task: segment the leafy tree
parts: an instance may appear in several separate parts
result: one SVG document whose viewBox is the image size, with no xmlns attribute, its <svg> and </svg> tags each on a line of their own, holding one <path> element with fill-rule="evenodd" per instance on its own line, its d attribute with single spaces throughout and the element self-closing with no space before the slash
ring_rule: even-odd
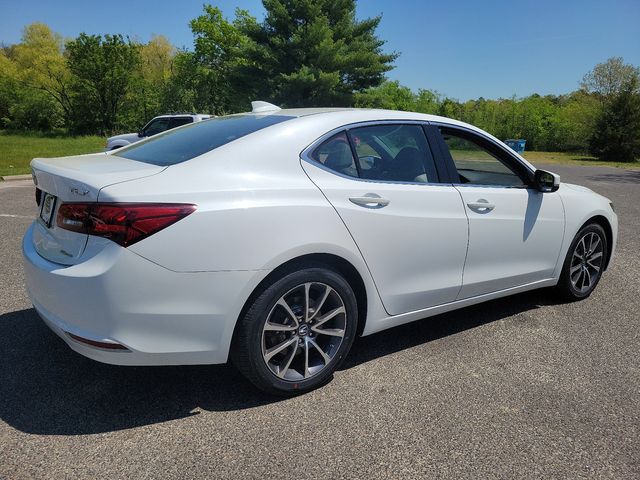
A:
<svg viewBox="0 0 640 480">
<path fill-rule="evenodd" d="M 134 70 L 126 97 L 118 114 L 117 124 L 119 129 L 132 130 L 138 130 L 151 118 L 159 114 L 167 112 L 165 101 L 167 93 L 174 71 L 174 65 L 176 50 L 166 37 L 159 35 L 154 35 L 148 43 L 137 44 L 140 60 L 138 67 Z"/>
<path fill-rule="evenodd" d="M 82 132 L 97 130 L 104 134 L 115 130 L 119 113 L 129 91 L 133 77 L 140 64 L 139 48 L 129 40 L 125 40 L 122 35 L 89 35 L 82 33 L 77 38 L 67 44 L 68 60 L 69 69 L 74 76 L 74 94 L 73 99 L 75 114 L 73 129 Z"/>
<path fill-rule="evenodd" d="M 208 100 L 201 95 L 202 88 L 201 87 L 201 78 L 198 74 L 198 65 L 193 52 L 182 50 L 176 54 L 173 62 L 172 75 L 167 83 L 162 102 L 163 108 L 166 112 L 189 111 L 201 113 L 210 113 L 210 109 L 201 105 L 209 105 Z"/>
<path fill-rule="evenodd" d="M 599 158 L 612 161 L 633 162 L 640 156 L 640 94 L 638 94 L 638 79 L 634 77 L 624 84 L 619 92 L 605 106 L 597 121 L 595 130 L 590 141 L 591 152 Z"/>
<path fill-rule="evenodd" d="M 402 85 L 397 81 L 385 81 L 380 85 L 375 87 L 371 87 L 361 92 L 354 93 L 354 103 L 355 107 L 376 108 L 419 112 L 433 114 L 438 112 L 440 107 L 441 101 L 438 93 L 430 90 L 420 89 L 415 93 L 407 87 Z"/>
<path fill-rule="evenodd" d="M 640 69 L 630 64 L 625 64 L 622 57 L 612 57 L 605 62 L 596 65 L 593 70 L 585 75 L 581 83 L 582 88 L 589 93 L 595 93 L 606 99 L 621 92 L 626 85 L 633 79 L 638 79 L 640 75 Z"/>
<path fill-rule="evenodd" d="M 12 120 L 10 112 L 11 108 L 16 102 L 16 97 L 15 93 L 18 87 L 17 82 L 17 69 L 15 63 L 7 55 L 4 49 L 0 49 L 0 128 L 4 128 L 10 125 Z"/>
<path fill-rule="evenodd" d="M 240 28 L 239 21 L 251 18 L 245 11 L 240 10 L 236 11 L 237 19 L 234 23 L 227 21 L 219 8 L 205 5 L 203 14 L 190 22 L 190 26 L 194 35 L 194 52 L 182 51 L 177 54 L 175 65 L 175 73 L 169 86 L 166 97 L 166 104 L 172 109 L 187 109 L 205 113 L 214 113 L 220 115 L 247 108 L 247 99 L 245 93 L 247 89 L 243 87 L 243 82 L 239 75 L 238 67 L 245 62 L 243 52 L 249 40 Z"/>
<path fill-rule="evenodd" d="M 419 89 L 416 95 L 414 102 L 414 106 L 413 110 L 422 113 L 435 114 L 438 112 L 441 101 L 440 96 L 437 92 L 431 90 L 423 89 Z"/>
<path fill-rule="evenodd" d="M 144 119 L 147 120 L 151 116 L 158 113 L 162 110 L 164 97 L 167 87 L 173 73 L 173 67 L 176 54 L 176 49 L 167 38 L 161 35 L 154 35 L 148 43 L 141 45 L 139 49 L 140 56 L 139 85 L 139 97 L 144 100 L 142 107 Z"/>
<path fill-rule="evenodd" d="M 578 91 L 561 97 L 557 115 L 555 127 L 557 133 L 554 144 L 549 146 L 554 150 L 567 151 L 576 151 L 587 152 L 589 149 L 589 138 L 594 130 L 600 107 L 600 103 L 594 94 L 589 94 L 583 91 Z"/>
<path fill-rule="evenodd" d="M 387 81 L 378 86 L 369 88 L 362 92 L 356 93 L 354 97 L 354 103 L 356 107 L 389 109 L 409 111 L 414 110 L 415 102 L 415 94 L 407 87 L 403 86 L 397 81 Z"/>
<path fill-rule="evenodd" d="M 176 49 L 164 35 L 153 35 L 150 41 L 146 44 L 141 45 L 139 50 L 141 63 L 140 65 L 143 77 L 151 84 L 160 88 L 165 84 L 172 74 L 172 67 L 174 58 L 176 54 Z"/>
<path fill-rule="evenodd" d="M 449 98 L 445 98 L 439 107 L 438 111 L 438 115 L 442 116 L 456 119 L 463 120 L 464 116 L 463 113 L 463 106 L 457 101 L 453 99 Z"/>
<path fill-rule="evenodd" d="M 397 57 L 397 53 L 385 54 L 382 50 L 384 42 L 376 36 L 375 31 L 381 19 L 377 17 L 358 21 L 355 16 L 355 0 L 262 0 L 267 15 L 261 24 L 246 15 L 239 18 L 238 23 L 251 40 L 245 50 L 247 61 L 243 68 L 245 78 L 254 78 L 250 94 L 290 107 L 303 106 L 347 106 L 353 103 L 354 93 L 382 83 L 386 72 L 393 68 L 392 63 Z"/>
<path fill-rule="evenodd" d="M 25 27 L 22 38 L 22 42 L 14 47 L 11 51 L 11 56 L 15 64 L 16 73 L 15 78 L 19 86 L 19 90 L 15 92 L 22 99 L 21 106 L 16 108 L 22 118 L 28 120 L 26 124 L 18 119 L 14 122 L 23 127 L 34 128 L 34 123 L 43 129 L 49 129 L 60 124 L 71 116 L 70 87 L 71 77 L 66 61 L 63 55 L 64 49 L 62 37 L 43 23 L 34 23 Z M 37 116 L 40 120 L 34 121 Z"/>
</svg>

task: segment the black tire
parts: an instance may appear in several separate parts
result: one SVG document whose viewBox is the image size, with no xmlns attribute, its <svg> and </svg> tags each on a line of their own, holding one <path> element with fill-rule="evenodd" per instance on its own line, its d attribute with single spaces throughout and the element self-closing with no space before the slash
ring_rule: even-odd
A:
<svg viewBox="0 0 640 480">
<path fill-rule="evenodd" d="M 608 248 L 607 237 L 604 230 L 599 224 L 592 223 L 585 226 L 577 233 L 568 250 L 562 269 L 561 275 L 558 283 L 555 289 L 559 296 L 564 299 L 570 301 L 575 301 L 584 299 L 590 296 L 596 287 L 600 280 L 606 264 L 607 264 Z M 591 235 L 596 235 L 600 243 L 602 256 L 597 258 L 601 261 L 597 265 L 599 269 L 595 274 L 593 268 L 589 277 L 590 283 L 588 288 L 582 288 L 579 281 L 577 285 L 572 280 L 571 272 L 582 264 L 584 266 L 586 262 L 582 262 L 579 257 L 574 257 L 574 254 L 578 255 L 582 253 L 582 247 L 578 245 L 586 237 L 590 239 Z M 581 272 L 578 272 L 573 275 L 574 280 Z"/>
<path fill-rule="evenodd" d="M 358 312 L 356 297 L 349 283 L 338 273 L 323 266 L 305 266 L 284 275 L 265 288 L 253 301 L 239 320 L 232 346 L 231 359 L 236 368 L 254 385 L 267 393 L 284 396 L 291 396 L 307 392 L 327 383 L 344 360 L 350 349 L 357 332 Z M 330 287 L 334 291 L 330 294 L 341 301 L 344 306 L 345 314 L 340 316 L 343 334 L 340 345 L 335 345 L 331 360 L 315 367 L 320 369 L 317 373 L 306 378 L 292 380 L 280 378 L 268 365 L 263 347 L 263 330 L 270 314 L 276 309 L 276 302 L 300 288 L 304 288 L 304 284 L 311 284 L 316 288 Z M 282 356 L 288 356 L 291 352 L 291 358 L 299 359 L 298 355 L 304 355 L 304 347 L 294 343 L 289 350 L 285 350 Z M 282 333 L 285 342 L 296 336 L 300 342 L 300 330 L 296 329 L 295 333 Z M 299 326 L 304 323 L 299 316 L 294 325 Z M 291 368 L 293 374 L 299 373 Z M 315 337 L 318 343 L 321 337 Z M 324 304 L 329 301 L 326 296 Z M 306 353 L 309 359 L 310 350 Z M 291 365 L 298 362 L 294 360 Z"/>
</svg>

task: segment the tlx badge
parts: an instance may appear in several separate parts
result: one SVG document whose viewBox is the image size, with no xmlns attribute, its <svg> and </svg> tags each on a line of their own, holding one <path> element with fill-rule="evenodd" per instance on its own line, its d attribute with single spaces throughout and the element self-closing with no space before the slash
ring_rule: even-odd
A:
<svg viewBox="0 0 640 480">
<path fill-rule="evenodd" d="M 83 188 L 75 187 L 70 187 L 70 192 L 77 195 L 84 196 L 88 194 L 89 192 L 89 190 Z"/>
</svg>

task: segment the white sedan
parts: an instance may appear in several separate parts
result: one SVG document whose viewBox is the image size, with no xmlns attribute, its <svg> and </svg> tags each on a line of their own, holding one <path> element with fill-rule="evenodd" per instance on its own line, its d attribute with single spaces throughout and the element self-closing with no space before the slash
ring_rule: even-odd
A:
<svg viewBox="0 0 640 480">
<path fill-rule="evenodd" d="M 253 112 L 206 120 L 170 131 L 114 152 L 32 161 L 40 214 L 25 234 L 23 245 L 27 286 L 33 305 L 46 324 L 76 351 L 95 360 L 120 365 L 210 364 L 231 361 L 258 387 L 271 393 L 290 394 L 307 391 L 328 381 L 344 359 L 356 335 L 367 335 L 398 325 L 503 296 L 542 287 L 553 287 L 569 301 L 589 297 L 612 259 L 617 239 L 617 217 L 609 200 L 585 188 L 562 183 L 557 175 L 537 169 L 497 139 L 470 125 L 442 117 L 406 112 L 354 109 L 282 109 L 256 101 Z"/>
</svg>

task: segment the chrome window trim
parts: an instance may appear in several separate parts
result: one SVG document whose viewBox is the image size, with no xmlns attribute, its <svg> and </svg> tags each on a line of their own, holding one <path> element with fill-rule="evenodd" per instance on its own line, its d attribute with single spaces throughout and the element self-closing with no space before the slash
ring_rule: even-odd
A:
<svg viewBox="0 0 640 480">
<path fill-rule="evenodd" d="M 399 124 L 400 125 L 411 125 L 426 126 L 430 123 L 425 120 L 417 120 L 374 120 L 357 122 L 340 126 L 324 134 L 314 141 L 301 152 L 300 159 L 339 177 L 359 182 L 381 184 L 404 185 L 439 186 L 452 186 L 452 183 L 442 182 L 409 182 L 386 180 L 367 179 L 346 175 L 329 168 L 318 162 L 311 157 L 311 153 L 326 140 L 339 133 L 348 131 L 357 128 L 371 126 Z M 429 144 L 428 139 L 424 138 L 428 146 Z"/>
</svg>

